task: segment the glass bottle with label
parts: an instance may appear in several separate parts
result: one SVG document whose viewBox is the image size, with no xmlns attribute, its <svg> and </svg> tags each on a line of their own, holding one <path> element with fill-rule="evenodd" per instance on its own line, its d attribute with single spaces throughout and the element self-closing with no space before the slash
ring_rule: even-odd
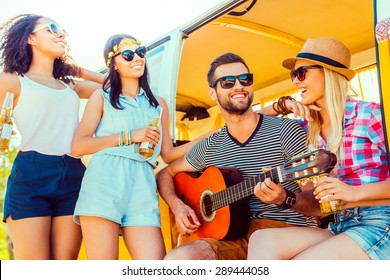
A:
<svg viewBox="0 0 390 280">
<path fill-rule="evenodd" d="M 155 147 L 152 143 L 148 142 L 142 142 L 139 148 L 139 152 L 141 156 L 145 157 L 143 158 L 148 158 L 152 156 L 154 152 L 154 147 Z M 152 119 L 150 123 L 150 126 L 153 126 L 158 127 L 160 119 L 161 118 L 157 117 Z"/>
<path fill-rule="evenodd" d="M 6 95 L 5 99 L 3 103 L 2 109 L 0 117 L 0 126 L 1 130 L 0 135 L 0 154 L 5 154 L 7 153 L 9 149 L 9 145 L 12 133 L 13 126 L 13 122 L 11 117 L 13 106 L 14 94 L 11 92 L 7 92 Z"/>
<path fill-rule="evenodd" d="M 319 202 L 320 206 L 320 209 L 323 214 L 328 214 L 337 212 L 341 210 L 341 208 L 340 201 L 336 199 L 335 200 L 327 201 L 321 201 Z M 332 173 L 330 174 L 318 176 L 323 178 L 326 177 L 336 177 L 338 176 Z M 322 199 L 332 196 L 332 194 L 328 194 L 328 195 L 322 197 Z M 316 183 L 316 180 L 313 180 L 313 183 Z"/>
</svg>

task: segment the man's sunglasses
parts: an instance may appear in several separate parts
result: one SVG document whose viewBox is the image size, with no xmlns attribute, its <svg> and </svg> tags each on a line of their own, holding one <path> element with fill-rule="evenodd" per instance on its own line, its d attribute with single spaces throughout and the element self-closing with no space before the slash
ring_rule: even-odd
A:
<svg viewBox="0 0 390 280">
<path fill-rule="evenodd" d="M 146 53 L 146 47 L 144 46 L 139 46 L 135 51 L 129 50 L 125 50 L 115 55 L 114 57 L 120 54 L 122 54 L 122 57 L 127 61 L 131 61 L 134 59 L 134 55 L 137 54 L 140 58 L 144 58 Z"/>
<path fill-rule="evenodd" d="M 309 66 L 302 66 L 296 69 L 291 71 L 290 74 L 292 80 L 293 82 L 295 78 L 298 78 L 299 81 L 304 81 L 306 77 L 307 68 L 308 69 L 322 69 L 323 67 L 319 65 L 311 65 Z"/>
<path fill-rule="evenodd" d="M 59 27 L 56 23 L 52 22 L 48 23 L 46 23 L 40 26 L 39 26 L 32 31 L 32 33 L 34 33 L 38 31 L 42 30 L 46 28 L 48 28 L 51 33 L 55 35 L 62 33 L 65 35 L 67 35 L 67 32 L 63 29 Z"/>
<path fill-rule="evenodd" d="M 246 74 L 241 74 L 236 76 L 230 75 L 232 76 L 225 76 L 221 77 L 214 81 L 211 85 L 212 88 L 214 88 L 219 81 L 221 86 L 224 89 L 228 89 L 233 88 L 236 82 L 236 79 L 239 79 L 238 80 L 242 86 L 249 86 L 253 84 L 253 74 L 251 73 L 244 73 Z"/>
</svg>

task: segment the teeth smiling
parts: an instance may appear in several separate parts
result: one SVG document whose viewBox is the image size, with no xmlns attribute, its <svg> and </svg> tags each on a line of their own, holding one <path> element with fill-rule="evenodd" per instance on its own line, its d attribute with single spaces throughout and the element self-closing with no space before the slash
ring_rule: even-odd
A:
<svg viewBox="0 0 390 280">
<path fill-rule="evenodd" d="M 302 93 L 306 92 L 307 89 L 305 88 L 300 88 L 299 87 L 298 92 Z"/>
<path fill-rule="evenodd" d="M 243 94 L 237 94 L 231 97 L 234 98 L 242 98 L 246 96 Z"/>
</svg>

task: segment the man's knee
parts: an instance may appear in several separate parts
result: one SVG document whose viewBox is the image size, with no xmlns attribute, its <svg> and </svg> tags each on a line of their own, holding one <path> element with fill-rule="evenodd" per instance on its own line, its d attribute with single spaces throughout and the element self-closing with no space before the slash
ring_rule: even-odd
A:
<svg viewBox="0 0 390 280">
<path fill-rule="evenodd" d="M 196 240 L 198 241 L 191 242 L 177 247 L 173 249 L 165 256 L 164 260 L 205 260 L 207 259 L 212 260 L 216 260 L 216 255 L 210 244 L 203 240 Z"/>
</svg>

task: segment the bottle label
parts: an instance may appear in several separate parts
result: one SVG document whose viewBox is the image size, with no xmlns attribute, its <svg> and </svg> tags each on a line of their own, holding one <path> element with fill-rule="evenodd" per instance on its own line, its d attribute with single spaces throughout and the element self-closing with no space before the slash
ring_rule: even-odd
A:
<svg viewBox="0 0 390 280">
<path fill-rule="evenodd" d="M 140 149 L 144 149 L 153 148 L 153 145 L 151 143 L 147 142 L 142 142 L 140 146 Z"/>
<path fill-rule="evenodd" d="M 12 126 L 7 124 L 4 124 L 3 127 L 1 134 L 1 138 L 3 139 L 7 139 L 10 140 L 12 133 Z"/>
</svg>

